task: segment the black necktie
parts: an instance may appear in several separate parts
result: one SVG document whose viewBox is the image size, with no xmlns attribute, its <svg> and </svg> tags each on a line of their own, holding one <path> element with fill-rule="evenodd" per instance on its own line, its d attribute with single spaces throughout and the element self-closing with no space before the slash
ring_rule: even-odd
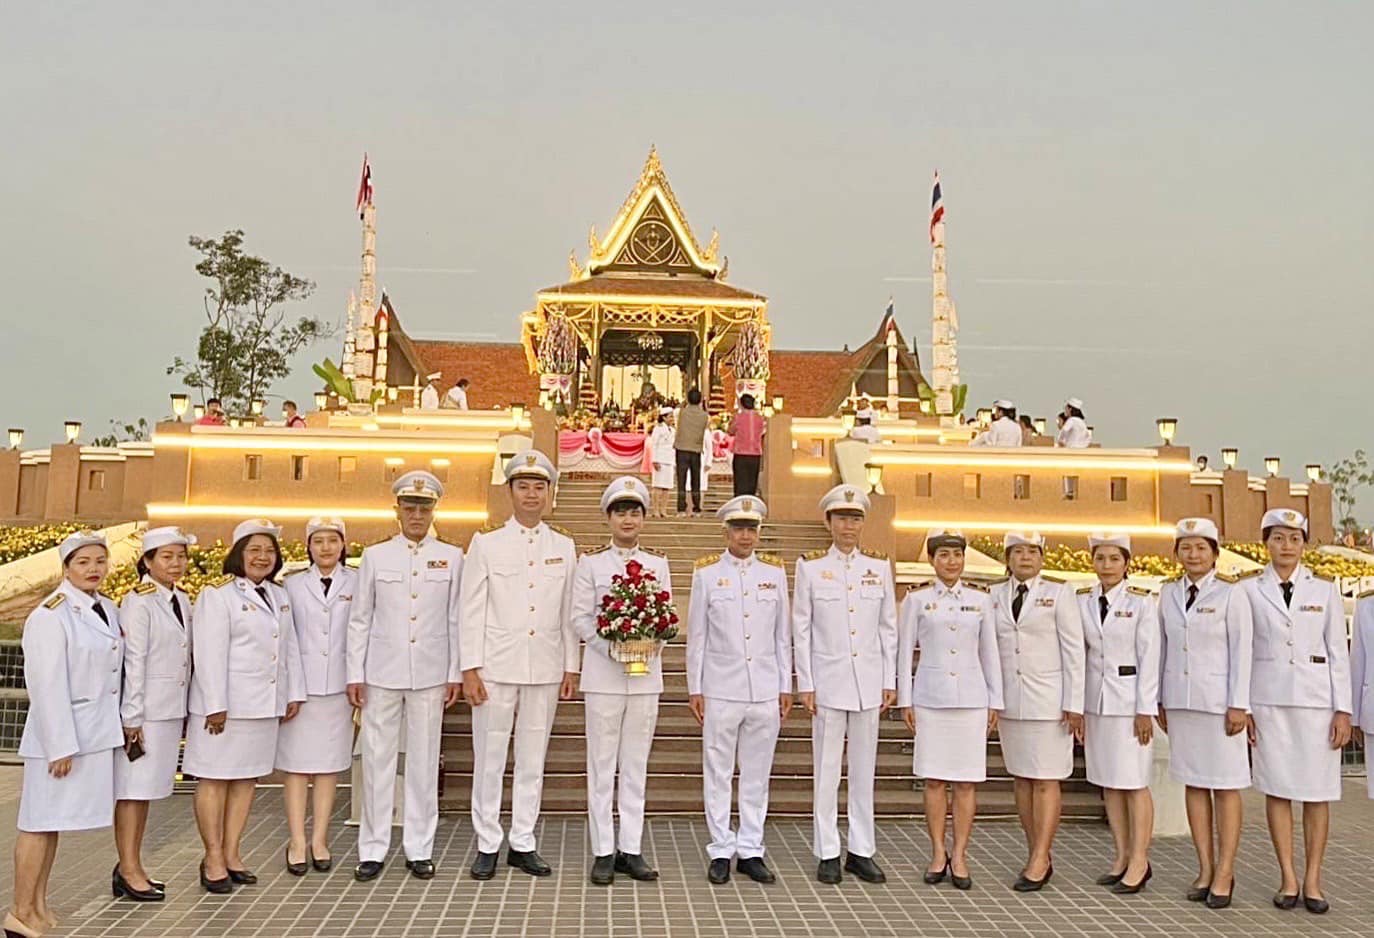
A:
<svg viewBox="0 0 1374 938">
<path fill-rule="evenodd" d="M 1100 617 L 1100 622 L 1105 623 L 1108 614 L 1109 602 L 1105 594 L 1099 596 L 1098 600 Z"/>
<path fill-rule="evenodd" d="M 332 577 L 321 577 L 320 580 L 324 594 L 327 598 L 332 582 Z"/>
<path fill-rule="evenodd" d="M 254 588 L 257 593 L 262 599 L 269 609 L 274 609 L 268 594 L 266 587 L 260 585 Z"/>
<path fill-rule="evenodd" d="M 1185 606 L 1185 611 L 1190 610 L 1195 602 L 1199 591 L 1196 584 L 1190 584 L 1187 590 L 1188 594 Z"/>
<path fill-rule="evenodd" d="M 1014 621 L 1019 621 L 1019 618 L 1025 597 L 1028 591 L 1028 586 L 1023 583 L 1019 583 L 1016 587 L 1016 594 L 1012 602 L 1012 612 Z"/>
<path fill-rule="evenodd" d="M 1280 582 L 1280 588 L 1283 594 L 1285 605 L 1291 607 L 1291 602 L 1294 586 L 1292 582 Z"/>
<path fill-rule="evenodd" d="M 98 598 L 93 608 L 94 612 L 98 615 L 107 626 L 109 626 L 109 619 Z"/>
<path fill-rule="evenodd" d="M 171 608 L 179 623 L 184 627 L 185 623 L 183 613 L 174 594 L 171 598 Z"/>
</svg>

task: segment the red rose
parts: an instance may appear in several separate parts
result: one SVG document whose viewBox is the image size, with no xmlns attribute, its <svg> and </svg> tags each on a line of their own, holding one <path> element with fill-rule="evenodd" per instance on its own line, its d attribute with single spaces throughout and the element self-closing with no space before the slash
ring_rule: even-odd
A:
<svg viewBox="0 0 1374 938">
<path fill-rule="evenodd" d="M 643 570 L 643 566 L 638 561 L 630 560 L 626 566 L 626 573 L 633 578 L 637 578 Z"/>
<path fill-rule="evenodd" d="M 597 616 L 597 625 L 602 628 L 606 627 L 609 623 L 608 617 L 604 615 Z"/>
<path fill-rule="evenodd" d="M 669 614 L 669 620 L 670 624 L 677 624 L 679 621 L 679 617 L 674 613 Z"/>
<path fill-rule="evenodd" d="M 647 597 L 641 594 L 642 595 L 636 595 L 633 600 L 635 608 L 642 610 L 647 606 L 648 601 Z"/>
<path fill-rule="evenodd" d="M 627 620 L 620 627 L 620 632 L 627 634 L 633 631 L 633 624 Z"/>
</svg>

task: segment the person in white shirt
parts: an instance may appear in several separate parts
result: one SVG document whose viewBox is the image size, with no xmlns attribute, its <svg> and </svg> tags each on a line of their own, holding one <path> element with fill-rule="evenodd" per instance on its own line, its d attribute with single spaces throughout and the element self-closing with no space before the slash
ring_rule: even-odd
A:
<svg viewBox="0 0 1374 938">
<path fill-rule="evenodd" d="M 866 442 L 871 446 L 879 443 L 881 439 L 881 434 L 875 423 L 876 417 L 875 411 L 869 406 L 865 405 L 857 410 L 855 414 L 855 424 L 848 434 L 850 438 Z"/>
<path fill-rule="evenodd" d="M 465 411 L 469 409 L 467 391 L 470 383 L 468 378 L 464 377 L 458 380 L 445 396 L 443 406 L 447 408 L 454 408 Z"/>
<path fill-rule="evenodd" d="M 673 408 L 664 406 L 660 408 L 657 421 L 649 440 L 652 467 L 651 480 L 651 514 L 655 517 L 665 517 L 669 512 L 670 494 L 674 486 L 675 464 L 674 441 L 675 437 Z"/>
<path fill-rule="evenodd" d="M 436 508 L 445 491 L 439 480 L 427 471 L 415 470 L 401 475 L 392 485 L 400 531 L 395 537 L 364 549 L 349 614 L 346 656 L 346 693 L 351 704 L 361 710 L 362 788 L 354 788 L 353 797 L 362 799 L 354 879 L 367 882 L 380 875 L 391 841 L 398 750 L 404 733 L 405 749 L 403 844 L 406 867 L 417 880 L 434 877 L 433 849 L 438 819 L 438 777 L 443 711 L 457 702 L 461 690 L 459 645 L 460 591 L 465 565 L 462 549 L 435 538 L 431 531 Z"/>
<path fill-rule="evenodd" d="M 643 856 L 641 848 L 648 763 L 663 685 L 661 657 L 650 658 L 644 673 L 628 674 L 626 665 L 612 657 L 610 643 L 596 634 L 602 598 L 610 594 L 616 576 L 625 575 L 628 564 L 637 563 L 654 578 L 671 600 L 672 588 L 668 561 L 662 553 L 641 546 L 639 539 L 649 498 L 648 489 L 635 477 L 626 476 L 611 481 L 601 496 L 600 505 L 610 532 L 610 543 L 583 553 L 576 566 L 571 612 L 573 628 L 585 643 L 579 687 L 585 699 L 589 830 L 594 860 L 589 879 L 595 885 L 610 885 L 618 872 L 640 881 L 654 881 L 659 875 Z M 613 816 L 613 802 L 617 802 L 620 825 L 618 841 Z"/>
<path fill-rule="evenodd" d="M 687 679 L 690 711 L 703 727 L 703 794 L 710 838 L 708 881 L 719 886 L 730 880 L 730 858 L 738 857 L 737 870 L 758 883 L 772 883 L 777 878 L 764 862 L 763 838 L 772 763 L 781 722 L 792 709 L 792 648 L 787 581 L 780 557 L 755 553 L 760 526 L 768 511 L 761 498 L 738 495 L 716 511 L 724 527 L 727 552 L 700 557 L 694 569 L 687 633 Z M 731 828 L 732 778 L 739 763 L 739 831 Z"/>
<path fill-rule="evenodd" d="M 120 602 L 120 621 L 125 637 L 121 710 L 126 748 L 115 753 L 115 837 L 120 859 L 112 874 L 112 892 L 135 901 L 160 901 L 166 886 L 150 878 L 142 863 L 141 849 L 150 801 L 168 798 L 173 792 L 187 706 L 188 689 L 191 673 L 191 600 L 177 585 L 188 567 L 188 548 L 196 539 L 175 527 L 159 527 L 146 530 L 137 567 L 141 580 Z"/>
<path fill-rule="evenodd" d="M 1087 448 L 1091 443 L 1092 437 L 1084 416 L 1082 399 L 1069 398 L 1061 415 L 1063 421 L 1056 438 L 1056 445 L 1068 448 Z"/>
<path fill-rule="evenodd" d="M 1353 705 L 1343 597 L 1332 578 L 1316 573 L 1300 561 L 1308 540 L 1308 518 L 1293 509 L 1270 509 L 1262 517 L 1260 530 L 1271 561 L 1261 572 L 1242 578 L 1253 616 L 1255 654 L 1251 682 L 1251 717 L 1249 727 L 1255 787 L 1266 795 L 1266 816 L 1282 877 L 1273 903 L 1282 910 L 1295 907 L 1300 895 L 1307 910 L 1320 915 L 1330 910 L 1320 882 L 1330 823 L 1329 802 L 1341 800 L 1341 751 L 1350 740 Z M 1293 801 L 1302 802 L 1305 869 L 1300 882 L 1295 866 Z"/>
<path fill-rule="evenodd" d="M 1135 894 L 1153 877 L 1148 855 L 1155 817 L 1150 789 L 1154 716 L 1158 711 L 1160 625 L 1157 602 L 1148 590 L 1126 584 L 1132 546 L 1128 535 L 1096 532 L 1087 538 L 1098 582 L 1076 591 L 1087 651 L 1085 693 L 1085 749 L 1088 782 L 1102 787 L 1116 854 L 1109 872 L 1096 878 L 1096 884 L 1110 887 L 1115 894 Z"/>
<path fill-rule="evenodd" d="M 348 698 L 346 661 L 349 620 L 358 574 L 346 565 L 346 527 L 342 518 L 311 518 L 306 524 L 306 550 L 311 566 L 288 577 L 285 583 L 303 664 L 307 698 L 295 720 L 283 725 L 277 741 L 276 769 L 284 773 L 283 792 L 289 834 L 285 865 L 291 875 L 304 876 L 311 866 L 321 873 L 330 869 L 329 828 L 339 774 L 351 768 L 353 745 L 353 707 Z M 313 837 L 306 843 L 307 799 L 312 805 Z M 312 780 L 314 798 L 309 798 Z"/>
<path fill-rule="evenodd" d="M 440 406 L 440 398 L 437 383 L 442 374 L 437 372 L 427 376 L 425 387 L 421 390 L 420 401 L 420 407 L 424 410 L 437 410 Z"/>
<path fill-rule="evenodd" d="M 796 564 L 792 631 L 798 690 L 802 706 L 812 718 L 812 741 L 815 770 L 813 851 L 818 860 L 817 879 L 832 885 L 842 881 L 837 801 L 842 769 L 848 761 L 848 849 L 843 869 L 872 884 L 887 881 L 876 861 L 873 792 L 881 715 L 896 702 L 897 616 L 891 563 L 883 553 L 859 547 L 870 499 L 861 489 L 840 484 L 823 496 L 819 505 L 832 538 L 832 546 L 805 554 Z"/>
<path fill-rule="evenodd" d="M 902 602 L 898 659 L 898 702 L 907 726 L 915 736 L 913 774 L 924 779 L 924 805 L 933 858 L 923 874 L 924 883 L 937 886 L 948 876 L 955 888 L 968 891 L 973 885 L 966 859 L 976 812 L 976 784 L 986 781 L 987 737 L 995 730 L 1004 704 L 1001 670 L 991 599 L 985 587 L 963 581 L 967 540 L 960 531 L 934 530 L 927 533 L 926 553 L 938 580 L 912 588 Z M 944 839 L 951 788 L 954 825 L 952 851 Z M 913 673 L 913 654 L 920 649 L 920 660 Z"/>
<path fill-rule="evenodd" d="M 463 625 L 461 648 L 464 694 L 472 709 L 473 781 L 471 813 L 478 849 L 469 874 L 480 881 L 493 878 L 503 834 L 500 817 L 507 756 L 514 731 L 514 770 L 507 864 L 533 876 L 550 876 L 552 869 L 537 852 L 534 833 L 540 811 L 546 751 L 558 702 L 575 697 L 579 665 L 579 642 L 570 617 L 576 553 L 572 535 L 543 521 L 559 473 L 544 453 L 530 449 L 508 460 L 504 470 L 514 514 L 504 523 L 489 525 L 472 536 L 462 591 Z"/>
<path fill-rule="evenodd" d="M 1013 402 L 1000 398 L 994 404 L 994 418 L 989 428 L 976 436 L 970 443 L 971 446 L 986 447 L 1021 447 L 1023 438 L 1022 430 L 1018 422 L 1016 408 Z"/>
</svg>

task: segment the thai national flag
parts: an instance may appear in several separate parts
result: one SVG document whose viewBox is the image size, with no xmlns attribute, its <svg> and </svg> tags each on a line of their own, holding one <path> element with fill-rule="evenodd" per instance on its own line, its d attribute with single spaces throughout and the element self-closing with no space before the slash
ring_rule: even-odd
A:
<svg viewBox="0 0 1374 938">
<path fill-rule="evenodd" d="M 942 221 L 944 213 L 939 175 L 937 170 L 934 175 L 929 230 L 931 243 L 935 244 L 936 240 L 935 228 Z"/>
<path fill-rule="evenodd" d="M 356 199 L 355 209 L 359 212 L 360 220 L 363 216 L 363 206 L 372 205 L 373 189 L 371 179 L 371 171 L 367 155 L 365 152 L 361 177 Z"/>
</svg>

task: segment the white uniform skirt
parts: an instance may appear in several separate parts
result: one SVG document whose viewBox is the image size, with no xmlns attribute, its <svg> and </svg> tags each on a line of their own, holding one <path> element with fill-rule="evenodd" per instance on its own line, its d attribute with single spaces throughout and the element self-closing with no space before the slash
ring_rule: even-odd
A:
<svg viewBox="0 0 1374 938">
<path fill-rule="evenodd" d="M 675 456 L 670 450 L 666 463 L 660 468 L 656 462 L 651 473 L 651 488 L 671 489 L 674 485 L 675 464 L 674 462 Z"/>
<path fill-rule="evenodd" d="M 1056 780 L 1068 778 L 1073 772 L 1073 736 L 1067 725 L 1060 720 L 1020 720 L 1003 718 L 997 723 L 1002 753 L 1007 770 L 1012 776 L 1031 779 Z"/>
<path fill-rule="evenodd" d="M 988 712 L 986 708 L 930 708 L 915 706 L 916 732 L 914 750 L 914 773 L 917 777 L 948 782 L 986 782 Z"/>
<path fill-rule="evenodd" d="M 278 770 L 303 774 L 331 774 L 346 771 L 351 767 L 353 743 L 353 708 L 345 693 L 309 697 L 294 719 L 281 723 L 277 738 L 275 766 Z"/>
<path fill-rule="evenodd" d="M 1253 772 L 1254 787 L 1268 796 L 1306 802 L 1338 801 L 1341 797 L 1341 751 L 1330 746 L 1329 737 L 1334 711 L 1330 709 L 1254 704 L 1252 710 L 1256 731 Z"/>
<path fill-rule="evenodd" d="M 1170 749 L 1170 774 L 1176 781 L 1191 787 L 1228 790 L 1249 788 L 1251 781 L 1247 736 L 1243 731 L 1232 736 L 1225 735 L 1225 715 L 1181 709 L 1167 709 L 1167 718 Z"/>
<path fill-rule="evenodd" d="M 186 749 L 183 759 L 183 772 L 198 778 L 221 780 L 255 779 L 270 774 L 274 768 L 279 721 L 277 717 L 252 719 L 227 718 L 222 734 L 212 736 L 205 728 L 205 715 L 191 714 L 188 718 Z"/>
<path fill-rule="evenodd" d="M 162 799 L 172 795 L 182 734 L 183 719 L 178 719 L 144 722 L 143 729 L 145 755 L 131 764 L 122 748 L 114 751 L 114 792 L 117 800 L 149 801 Z"/>
<path fill-rule="evenodd" d="M 1134 733 L 1134 716 L 1109 716 L 1085 713 L 1085 739 L 1084 743 L 1087 779 L 1092 784 L 1111 789 L 1131 790 L 1149 788 L 1152 762 L 1152 744 L 1140 745 Z"/>
<path fill-rule="evenodd" d="M 63 779 L 55 779 L 48 773 L 48 760 L 41 758 L 24 758 L 22 788 L 17 823 L 18 830 L 34 833 L 87 830 L 108 827 L 113 823 L 114 796 L 113 749 L 72 756 L 72 769 Z"/>
</svg>

